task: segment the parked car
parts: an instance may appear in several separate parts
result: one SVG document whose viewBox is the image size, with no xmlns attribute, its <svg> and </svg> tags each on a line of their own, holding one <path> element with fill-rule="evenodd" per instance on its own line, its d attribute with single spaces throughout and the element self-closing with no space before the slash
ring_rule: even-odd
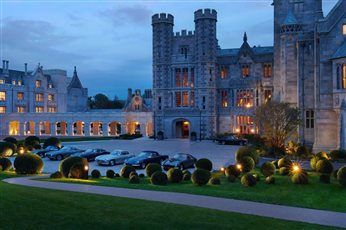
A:
<svg viewBox="0 0 346 230">
<path fill-rule="evenodd" d="M 127 159 L 125 162 L 126 165 L 130 165 L 144 169 L 148 163 L 156 163 L 161 164 L 164 160 L 168 159 L 168 155 L 160 155 L 158 152 L 154 151 L 143 151 L 140 153 L 135 157 Z"/>
<path fill-rule="evenodd" d="M 60 148 L 56 146 L 48 146 L 44 149 L 36 149 L 32 151 L 33 154 L 37 154 L 38 155 L 42 158 L 43 158 L 47 155 L 45 154 L 51 151 L 56 151 L 60 150 Z"/>
<path fill-rule="evenodd" d="M 120 150 L 113 150 L 110 154 L 99 156 L 95 159 L 97 164 L 100 165 L 112 165 L 112 166 L 116 164 L 123 164 L 125 160 L 135 156 L 134 154 L 130 154 L 128 151 Z"/>
<path fill-rule="evenodd" d="M 220 138 L 216 138 L 215 141 L 219 144 L 223 144 L 223 145 L 227 144 L 232 145 L 247 145 L 247 139 L 239 138 L 233 135 L 228 135 L 230 136 L 224 136 Z"/>
<path fill-rule="evenodd" d="M 88 149 L 83 152 L 73 154 L 72 156 L 79 156 L 83 158 L 86 158 L 88 162 L 91 161 L 95 161 L 96 157 L 103 155 L 109 154 L 111 153 L 103 149 Z"/>
<path fill-rule="evenodd" d="M 196 158 L 189 154 L 183 153 L 178 153 L 173 156 L 173 157 L 162 162 L 162 167 L 163 165 L 164 170 L 168 170 L 171 168 L 178 168 L 183 170 L 189 168 L 194 168 L 194 165 L 197 160 Z"/>
<path fill-rule="evenodd" d="M 63 159 L 72 155 L 72 154 L 84 152 L 85 151 L 72 146 L 66 146 L 57 151 L 53 151 L 46 153 L 46 156 L 51 160 L 59 160 L 59 161 Z"/>
</svg>

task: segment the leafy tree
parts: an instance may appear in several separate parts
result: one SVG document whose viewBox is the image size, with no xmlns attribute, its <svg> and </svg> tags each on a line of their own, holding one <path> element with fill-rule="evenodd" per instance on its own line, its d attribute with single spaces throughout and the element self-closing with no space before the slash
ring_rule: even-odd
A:
<svg viewBox="0 0 346 230">
<path fill-rule="evenodd" d="M 109 108 L 110 101 L 109 100 L 107 96 L 103 94 L 99 93 L 100 94 L 97 94 L 93 97 L 94 103 L 96 109 L 105 109 Z"/>
<path fill-rule="evenodd" d="M 277 149 L 283 148 L 285 142 L 297 129 L 300 122 L 300 113 L 298 108 L 294 108 L 290 107 L 288 103 L 270 102 L 259 106 L 256 110 L 255 117 L 255 121 L 260 130 L 260 134 L 264 136 L 267 140 L 272 148 Z"/>
<path fill-rule="evenodd" d="M 99 93 L 92 97 L 88 97 L 88 103 L 90 108 L 93 109 L 121 109 L 124 107 L 125 101 L 123 100 L 118 99 L 118 98 L 115 94 L 114 99 L 115 100 L 110 100 L 106 95 Z"/>
</svg>

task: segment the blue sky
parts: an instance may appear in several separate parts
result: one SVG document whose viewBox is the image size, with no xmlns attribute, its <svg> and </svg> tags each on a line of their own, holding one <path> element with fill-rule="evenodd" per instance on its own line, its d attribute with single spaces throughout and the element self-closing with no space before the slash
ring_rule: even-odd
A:
<svg viewBox="0 0 346 230">
<path fill-rule="evenodd" d="M 112 99 L 115 95 L 124 98 L 129 87 L 143 89 L 152 87 L 152 71 L 151 67 L 152 41 L 151 14 L 164 12 L 173 14 L 175 22 L 174 31 L 179 31 L 183 29 L 194 30 L 193 14 L 195 10 L 203 8 L 212 8 L 217 10 L 218 14 L 217 33 L 219 44 L 222 48 L 237 48 L 241 46 L 243 33 L 247 32 L 250 45 L 269 46 L 273 44 L 273 9 L 271 5 L 272 0 L 235 0 L 191 1 L 86 1 L 77 0 L 64 1 L 0 0 L 1 36 L 2 47 L 0 51 L 1 59 L 9 60 L 11 69 L 24 69 L 24 62 L 28 63 L 29 69 L 33 69 L 40 62 L 46 69 L 51 68 L 64 69 L 68 71 L 68 75 L 72 76 L 73 66 L 77 65 L 77 70 L 83 85 L 89 88 L 89 95 L 94 95 L 99 92 L 106 94 Z M 325 16 L 338 0 L 325 0 L 323 5 Z"/>
</svg>

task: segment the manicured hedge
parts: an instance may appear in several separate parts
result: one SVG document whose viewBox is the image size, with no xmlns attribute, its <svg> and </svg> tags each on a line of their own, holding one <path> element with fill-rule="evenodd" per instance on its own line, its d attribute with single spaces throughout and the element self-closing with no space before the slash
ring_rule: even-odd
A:
<svg viewBox="0 0 346 230">
<path fill-rule="evenodd" d="M 148 177 L 151 177 L 153 173 L 157 172 L 158 171 L 162 171 L 162 168 L 160 164 L 156 163 L 149 163 L 146 167 L 146 173 Z"/>
<path fill-rule="evenodd" d="M 187 170 L 183 170 L 183 181 L 190 181 L 191 179 L 191 172 Z"/>
<path fill-rule="evenodd" d="M 17 139 L 13 137 L 7 137 L 3 139 L 3 141 L 11 143 L 15 145 L 17 145 Z"/>
<path fill-rule="evenodd" d="M 244 174 L 241 178 L 241 184 L 247 187 L 252 187 L 256 185 L 256 179 L 252 174 L 248 173 Z"/>
<path fill-rule="evenodd" d="M 242 158 L 238 163 L 240 163 L 242 167 L 242 172 L 249 172 L 254 169 L 255 165 L 255 162 L 252 157 L 246 156 Z"/>
<path fill-rule="evenodd" d="M 194 184 L 200 186 L 206 185 L 211 177 L 211 173 L 208 170 L 202 169 L 197 168 L 192 174 L 191 179 L 193 183 Z"/>
<path fill-rule="evenodd" d="M 84 167 L 87 166 L 89 167 L 89 165 L 86 159 L 76 156 L 71 156 L 73 157 L 69 157 L 61 161 L 59 168 L 59 170 L 63 175 L 64 177 L 68 178 L 70 171 L 71 167 L 75 164 L 79 163 L 83 164 Z"/>
<path fill-rule="evenodd" d="M 63 177 L 62 173 L 59 171 L 57 171 L 53 173 L 50 175 L 50 178 L 55 179 L 59 179 Z"/>
<path fill-rule="evenodd" d="M 168 170 L 167 174 L 169 182 L 176 183 L 180 183 L 183 179 L 183 174 L 182 170 L 174 168 L 172 168 Z"/>
<path fill-rule="evenodd" d="M 316 165 L 316 171 L 323 174 L 327 174 L 330 175 L 333 171 L 333 167 L 332 163 L 328 160 L 324 159 L 320 160 L 319 160 Z"/>
<path fill-rule="evenodd" d="M 19 155 L 15 158 L 14 163 L 15 170 L 17 174 L 37 174 L 41 173 L 44 165 L 42 160 L 38 155 L 34 154 L 22 154 L 24 155 Z"/>
<path fill-rule="evenodd" d="M 292 175 L 291 180 L 294 184 L 308 184 L 308 173 L 302 170 L 301 172 L 297 172 Z"/>
<path fill-rule="evenodd" d="M 136 175 L 132 175 L 131 177 L 130 175 L 129 182 L 131 184 L 139 184 L 140 182 L 140 180 L 138 176 Z"/>
<path fill-rule="evenodd" d="M 71 166 L 69 173 L 69 178 L 82 179 L 88 179 L 88 167 L 84 167 L 86 166 L 82 163 L 77 163 Z"/>
<path fill-rule="evenodd" d="M 225 170 L 225 174 L 228 178 L 231 175 L 235 175 L 233 176 L 237 177 L 241 174 L 241 170 L 236 167 L 238 166 L 234 165 L 229 165 Z"/>
<path fill-rule="evenodd" d="M 333 160 L 346 159 L 346 151 L 344 150 L 333 150 L 330 152 L 330 156 Z"/>
<path fill-rule="evenodd" d="M 13 143 L 7 142 L 0 142 L 0 157 L 11 157 L 16 151 L 16 147 Z"/>
<path fill-rule="evenodd" d="M 290 168 L 292 164 L 292 161 L 289 159 L 285 157 L 283 158 L 281 158 L 278 162 L 278 168 L 287 167 L 285 168 Z"/>
<path fill-rule="evenodd" d="M 221 182 L 220 178 L 216 177 L 211 177 L 209 180 L 209 184 L 214 185 L 220 185 L 221 183 Z"/>
<path fill-rule="evenodd" d="M 196 168 L 198 169 L 202 169 L 206 170 L 210 172 L 211 171 L 213 167 L 212 163 L 209 159 L 205 158 L 200 158 L 202 159 L 197 160 L 195 164 Z"/>
<path fill-rule="evenodd" d="M 124 178 L 129 178 L 131 172 L 135 172 L 136 171 L 134 167 L 130 165 L 126 165 L 122 167 L 120 171 L 120 176 Z"/>
<path fill-rule="evenodd" d="M 27 136 L 29 137 L 25 138 L 25 142 L 24 140 L 26 146 L 30 146 L 35 147 L 40 144 L 40 139 L 36 136 Z"/>
<path fill-rule="evenodd" d="M 264 176 L 267 177 L 271 176 L 275 174 L 275 170 L 276 168 L 274 164 L 270 162 L 266 162 L 262 164 L 261 171 Z"/>
<path fill-rule="evenodd" d="M 0 165 L 2 168 L 2 170 L 0 170 L 1 171 L 7 171 L 11 169 L 12 167 L 12 162 L 7 158 L 0 158 Z"/>
<path fill-rule="evenodd" d="M 266 177 L 265 182 L 265 183 L 270 184 L 275 184 L 275 178 L 272 176 L 268 176 L 270 177 Z"/>
<path fill-rule="evenodd" d="M 341 168 L 340 168 L 337 173 L 337 179 L 342 186 L 346 187 L 346 166 L 345 166 Z"/>
<path fill-rule="evenodd" d="M 259 161 L 259 157 L 254 148 L 246 146 L 242 146 L 244 147 L 240 147 L 236 152 L 235 158 L 237 162 L 241 161 L 242 158 L 247 157 L 247 156 L 252 158 L 256 165 Z"/>
<path fill-rule="evenodd" d="M 167 175 L 163 172 L 161 171 L 158 171 L 154 172 L 151 176 L 151 180 L 150 178 L 151 184 L 156 185 L 167 185 L 168 181 Z"/>
</svg>

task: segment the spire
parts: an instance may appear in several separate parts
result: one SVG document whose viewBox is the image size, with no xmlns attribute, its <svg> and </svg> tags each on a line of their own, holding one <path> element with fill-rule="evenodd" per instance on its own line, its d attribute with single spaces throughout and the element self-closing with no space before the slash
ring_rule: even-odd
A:
<svg viewBox="0 0 346 230">
<path fill-rule="evenodd" d="M 82 84 L 81 83 L 77 74 L 76 66 L 74 66 L 74 71 L 72 79 L 68 87 L 69 88 L 83 88 Z"/>
<path fill-rule="evenodd" d="M 247 33 L 245 31 L 244 34 L 243 41 L 246 42 L 247 42 Z"/>
</svg>

